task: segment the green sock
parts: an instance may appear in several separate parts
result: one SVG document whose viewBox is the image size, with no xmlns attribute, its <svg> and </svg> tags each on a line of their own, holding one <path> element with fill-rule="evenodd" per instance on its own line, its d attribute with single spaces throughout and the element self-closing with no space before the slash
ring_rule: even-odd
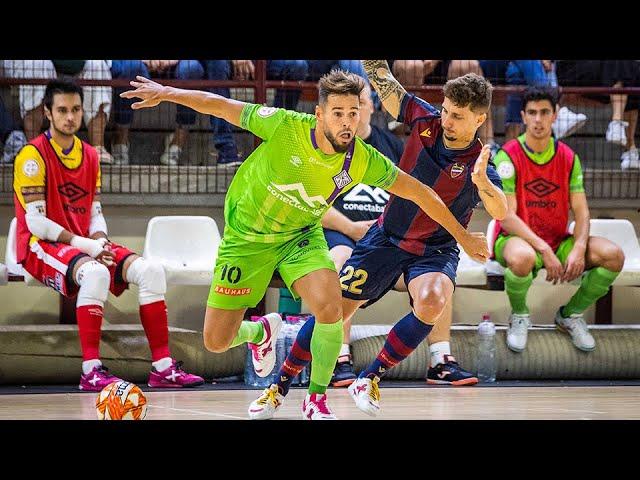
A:
<svg viewBox="0 0 640 480">
<path fill-rule="evenodd" d="M 508 267 L 504 273 L 505 289 L 509 299 L 513 313 L 518 314 L 529 314 L 529 310 L 526 304 L 527 293 L 533 281 L 533 276 L 531 272 L 526 276 L 522 277 L 515 275 Z"/>
<path fill-rule="evenodd" d="M 318 393 L 325 393 L 326 389 L 330 382 L 337 359 L 342 345 L 343 335 L 343 321 L 341 318 L 338 322 L 331 324 L 324 324 L 316 321 L 311 339 L 311 353 L 312 357 L 311 370 L 311 379 L 309 389 L 309 394 Z"/>
<path fill-rule="evenodd" d="M 597 267 L 588 271 L 582 278 L 580 287 L 560 313 L 564 317 L 583 312 L 598 299 L 606 294 L 610 286 L 619 274 L 619 272 L 614 272 L 602 267 Z"/>
<path fill-rule="evenodd" d="M 264 338 L 264 327 L 262 322 L 242 321 L 239 329 L 229 348 L 231 348 L 244 343 L 259 343 Z"/>
</svg>

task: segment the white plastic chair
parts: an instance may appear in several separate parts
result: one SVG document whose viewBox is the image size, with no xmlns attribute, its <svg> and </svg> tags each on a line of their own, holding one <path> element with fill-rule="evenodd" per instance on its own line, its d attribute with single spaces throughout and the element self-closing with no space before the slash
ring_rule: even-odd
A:
<svg viewBox="0 0 640 480">
<path fill-rule="evenodd" d="M 458 267 L 457 266 L 456 283 L 457 286 L 484 286 L 487 282 L 487 276 L 485 266 L 481 263 L 474 261 L 464 250 L 458 243 L 458 247 L 460 251 Z"/>
<path fill-rule="evenodd" d="M 14 217 L 11 221 L 7 237 L 7 241 L 5 253 L 5 262 L 8 275 L 12 275 L 23 276 L 26 284 L 30 286 L 40 286 L 44 287 L 44 285 L 29 274 L 17 261 L 16 235 L 17 229 L 17 219 Z"/>
<path fill-rule="evenodd" d="M 617 244 L 623 251 L 625 255 L 625 261 L 623 269 L 612 285 L 640 286 L 640 244 L 636 235 L 633 225 L 629 220 L 623 219 L 591 219 L 590 226 L 590 236 L 596 236 L 603 237 Z M 570 232 L 574 231 L 575 222 L 572 222 L 569 227 Z"/>
<path fill-rule="evenodd" d="M 144 258 L 155 260 L 162 264 L 165 270 L 168 284 L 189 285 L 210 285 L 212 280 L 216 257 L 221 238 L 216 221 L 206 216 L 158 216 L 151 219 L 148 224 L 146 234 L 143 254 Z"/>
</svg>

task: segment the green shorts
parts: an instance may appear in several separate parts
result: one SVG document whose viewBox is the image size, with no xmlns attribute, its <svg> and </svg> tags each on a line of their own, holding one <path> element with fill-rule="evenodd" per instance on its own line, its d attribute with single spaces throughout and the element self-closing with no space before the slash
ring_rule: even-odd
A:
<svg viewBox="0 0 640 480">
<path fill-rule="evenodd" d="M 574 236 L 569 236 L 563 240 L 555 251 L 555 253 L 560 262 L 564 265 L 575 243 Z M 494 244 L 494 250 L 495 258 L 505 269 L 507 266 L 503 256 L 503 251 L 507 241 L 511 238 L 516 237 L 516 235 L 508 235 L 500 234 L 497 238 Z M 539 252 L 536 252 L 536 261 L 532 272 L 533 274 L 533 278 L 535 278 L 539 270 L 544 267 L 542 256 Z"/>
<path fill-rule="evenodd" d="M 216 262 L 213 279 L 207 302 L 209 307 L 231 310 L 253 307 L 257 305 L 263 297 L 276 269 L 296 300 L 300 298 L 291 286 L 298 279 L 316 270 L 325 269 L 335 270 L 335 266 L 330 256 L 322 228 L 313 228 L 284 243 L 259 243 L 247 241 L 227 232 L 220 245 Z"/>
</svg>

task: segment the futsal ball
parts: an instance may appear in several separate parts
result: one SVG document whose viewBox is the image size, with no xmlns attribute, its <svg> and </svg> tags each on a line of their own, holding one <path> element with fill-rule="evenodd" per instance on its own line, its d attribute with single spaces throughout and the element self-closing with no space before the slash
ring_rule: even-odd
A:
<svg viewBox="0 0 640 480">
<path fill-rule="evenodd" d="M 138 385 L 122 380 L 110 384 L 103 389 L 99 394 L 96 400 L 96 411 L 99 420 L 141 420 L 145 418 L 147 406 L 146 398 Z"/>
</svg>

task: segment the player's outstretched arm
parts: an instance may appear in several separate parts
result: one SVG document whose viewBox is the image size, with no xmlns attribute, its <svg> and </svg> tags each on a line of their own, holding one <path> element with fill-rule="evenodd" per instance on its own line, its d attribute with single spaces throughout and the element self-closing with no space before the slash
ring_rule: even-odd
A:
<svg viewBox="0 0 640 480">
<path fill-rule="evenodd" d="M 430 217 L 444 227 L 457 241 L 472 259 L 483 263 L 489 258 L 489 250 L 484 234 L 468 232 L 458 221 L 435 191 L 404 172 L 400 171 L 396 180 L 392 186 L 387 189 L 390 193 L 414 202 Z"/>
<path fill-rule="evenodd" d="M 395 78 L 392 73 L 386 60 L 362 60 L 362 64 L 370 82 L 378 94 L 385 108 L 393 117 L 397 119 L 400 112 L 400 108 L 402 100 L 407 92 Z"/>
<path fill-rule="evenodd" d="M 164 85 L 141 76 L 137 76 L 130 84 L 136 89 L 125 91 L 119 95 L 123 98 L 138 98 L 142 100 L 132 104 L 132 109 L 140 109 L 153 107 L 164 101 L 171 102 L 189 107 L 201 113 L 215 116 L 223 119 L 236 126 L 240 126 L 241 113 L 246 103 L 231 99 L 205 91 L 181 89 Z"/>
</svg>

